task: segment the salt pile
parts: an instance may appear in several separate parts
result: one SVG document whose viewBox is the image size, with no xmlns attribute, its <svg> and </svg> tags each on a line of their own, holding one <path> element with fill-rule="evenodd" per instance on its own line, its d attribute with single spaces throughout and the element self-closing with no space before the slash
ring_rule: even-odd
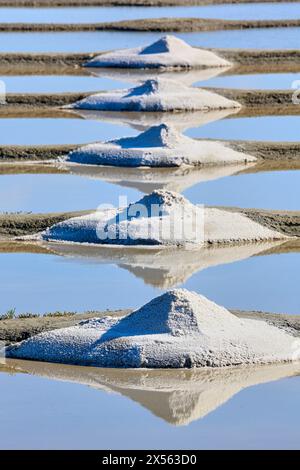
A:
<svg viewBox="0 0 300 470">
<path fill-rule="evenodd" d="M 283 234 L 267 228 L 259 224 L 242 214 L 224 210 L 193 205 L 181 195 L 170 191 L 157 190 L 124 208 L 100 210 L 84 216 L 72 218 L 54 225 L 36 237 L 44 240 L 113 245 L 147 246 L 151 245 L 172 246 L 184 246 L 189 245 L 200 246 L 205 244 L 222 243 L 233 243 L 282 239 L 286 238 Z"/>
<path fill-rule="evenodd" d="M 214 109 L 231 109 L 240 108 L 241 106 L 238 102 L 225 98 L 215 93 L 197 88 L 189 87 L 177 81 L 158 78 L 148 80 L 133 88 L 128 89 L 114 90 L 107 92 L 102 92 L 91 95 L 73 104 L 66 106 L 68 108 L 105 111 L 138 111 L 155 112 L 194 111 L 199 110 L 206 111 Z"/>
<path fill-rule="evenodd" d="M 54 362 L 111 367 L 146 368 L 219 367 L 249 364 L 270 363 L 295 360 L 295 344 L 300 341 L 287 332 L 263 321 L 248 319 L 239 319 L 224 308 L 195 293 L 182 289 L 166 292 L 127 316 L 120 318 L 111 317 L 97 318 L 82 322 L 75 326 L 43 333 L 33 337 L 7 349 L 7 356 L 13 358 L 40 360 Z"/>
<path fill-rule="evenodd" d="M 135 137 L 123 138 L 102 143 L 93 143 L 79 148 L 69 153 L 66 161 L 90 165 L 103 165 L 133 167 L 169 167 L 185 165 L 195 166 L 198 165 L 221 165 L 239 162 L 257 161 L 255 158 L 242 152 L 238 152 L 219 142 L 209 141 L 198 141 L 185 136 L 172 127 L 166 124 L 162 124 L 158 126 L 155 126 Z"/>
<path fill-rule="evenodd" d="M 179 194 L 166 191 L 155 191 L 150 194 L 124 208 L 117 209 L 99 210 L 94 213 L 81 217 L 76 217 L 57 224 L 42 233 L 41 237 L 45 240 L 56 240 L 72 242 L 117 245 L 168 245 L 199 244 L 202 239 L 202 231 L 195 229 L 201 224 L 202 214 L 200 210 Z"/>
<path fill-rule="evenodd" d="M 168 35 L 149 45 L 143 47 L 128 49 L 124 49 L 102 54 L 97 56 L 84 65 L 91 67 L 108 67 L 131 68 L 193 68 L 216 67 L 221 67 L 231 65 L 229 62 L 210 51 L 192 47 L 182 40 L 174 36 Z"/>
</svg>

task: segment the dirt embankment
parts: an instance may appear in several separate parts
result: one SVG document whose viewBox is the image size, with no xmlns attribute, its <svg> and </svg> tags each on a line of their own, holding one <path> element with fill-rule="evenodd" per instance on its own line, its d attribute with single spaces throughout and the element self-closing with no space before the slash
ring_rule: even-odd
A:
<svg viewBox="0 0 300 470">
<path fill-rule="evenodd" d="M 55 213 L 43 214 L 19 213 L 0 213 L 0 238 L 3 237 L 3 238 L 27 235 L 30 235 L 44 230 L 48 227 L 59 222 L 66 220 L 71 217 L 78 216 L 88 213 L 92 211 L 82 211 L 78 212 Z"/>
<path fill-rule="evenodd" d="M 246 29 L 300 27 L 300 19 L 272 20 L 231 20 L 213 19 L 191 18 L 156 18 L 154 19 L 128 20 L 125 21 L 94 23 L 0 23 L 0 32 L 66 32 L 103 31 L 164 32 L 204 32 L 222 30 L 237 30 Z"/>
<path fill-rule="evenodd" d="M 268 166 L 264 166 L 265 169 L 272 168 L 276 163 L 276 168 L 293 169 L 298 169 L 300 164 L 300 144 L 297 142 L 270 142 L 248 141 L 230 141 L 218 140 L 236 150 L 253 156 Z M 50 164 L 57 162 L 60 157 L 64 157 L 71 151 L 81 146 L 80 145 L 44 145 L 30 146 L 10 145 L 0 146 L 0 163 L 6 163 L 0 167 L 0 173 L 4 174 L 9 167 L 5 164 L 16 164 L 15 170 L 18 171 L 17 164 L 23 164 L 36 162 L 41 164 L 40 166 L 35 166 L 37 174 L 42 169 L 42 163 L 47 163 L 47 166 L 43 168 L 48 172 L 52 172 Z M 31 165 L 27 168 L 30 173 L 34 173 L 34 169 L 30 169 Z M 22 172 L 26 172 L 26 168 L 23 168 Z M 53 173 L 56 168 L 52 168 Z M 13 166 L 11 170 L 13 173 Z"/>
<path fill-rule="evenodd" d="M 0 214 L 0 238 L 7 239 L 27 235 L 31 235 L 44 230 L 50 226 L 61 221 L 74 217 L 90 213 L 92 210 L 84 211 L 44 214 L 18 213 L 4 213 Z M 283 211 L 256 209 L 246 209 L 226 207 L 221 208 L 230 211 L 241 212 L 245 214 L 253 220 L 271 229 L 276 230 L 286 235 L 291 236 L 300 237 L 300 211 Z"/>
<path fill-rule="evenodd" d="M 12 94 L 8 93 L 6 96 L 6 103 L 0 106 L 0 117 L 44 117 L 54 116 L 75 118 L 79 116 L 79 112 L 73 109 L 64 109 L 63 107 L 72 104 L 93 94 L 92 92 L 85 92 L 77 93 L 46 93 L 26 94 L 22 93 Z M 300 115 L 300 106 L 293 103 L 293 96 L 294 90 L 249 90 L 217 88 L 209 88 L 208 90 L 219 94 L 225 97 L 239 102 L 242 106 L 241 110 L 233 116 L 238 117 L 264 115 Z"/>
<path fill-rule="evenodd" d="M 0 53 L 0 73 L 3 75 L 33 75 L 31 74 L 86 75 L 92 73 L 91 69 L 82 66 L 96 56 L 105 53 L 105 51 L 98 51 L 89 53 L 20 53 L 16 52 L 12 53 Z M 233 67 L 225 72 L 225 75 L 251 73 L 282 72 L 296 72 L 300 71 L 300 50 L 271 50 L 249 49 L 232 49 L 210 48 L 211 51 L 233 63 Z"/>
<path fill-rule="evenodd" d="M 209 5 L 228 4 L 251 3 L 257 3 L 257 0 L 1 0 L 1 7 L 72 7 L 95 6 L 178 6 Z M 286 0 L 260 0 L 260 3 L 282 3 Z M 288 0 L 292 3 L 298 3 L 300 0 Z"/>
<path fill-rule="evenodd" d="M 97 311 L 78 314 L 58 316 L 43 316 L 35 318 L 9 319 L 0 321 L 0 340 L 8 344 L 22 341 L 41 332 L 77 325 L 81 320 L 108 315 L 120 317 L 130 313 L 130 310 L 118 310 L 116 311 L 109 311 L 101 312 Z M 281 328 L 289 328 L 292 333 L 296 336 L 300 336 L 300 317 L 296 315 L 278 314 L 274 314 L 262 312 L 248 311 L 243 311 L 231 310 L 231 312 L 241 318 L 251 318 L 265 321 Z"/>
</svg>

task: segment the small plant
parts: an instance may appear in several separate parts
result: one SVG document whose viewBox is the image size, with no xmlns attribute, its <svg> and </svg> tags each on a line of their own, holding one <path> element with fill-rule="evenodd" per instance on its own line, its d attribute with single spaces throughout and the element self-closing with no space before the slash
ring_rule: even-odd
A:
<svg viewBox="0 0 300 470">
<path fill-rule="evenodd" d="M 59 317 L 72 316 L 76 314 L 75 312 L 70 312 L 66 311 L 60 312 L 61 311 L 58 311 L 54 312 L 46 313 L 45 312 L 44 317 Z"/>
<path fill-rule="evenodd" d="M 16 309 L 15 308 L 11 308 L 13 309 L 9 309 L 5 314 L 0 315 L 0 320 L 7 320 L 15 318 Z"/>
<path fill-rule="evenodd" d="M 36 318 L 40 316 L 40 315 L 32 313 L 24 313 L 22 314 L 21 314 L 17 317 L 21 319 Z"/>
</svg>

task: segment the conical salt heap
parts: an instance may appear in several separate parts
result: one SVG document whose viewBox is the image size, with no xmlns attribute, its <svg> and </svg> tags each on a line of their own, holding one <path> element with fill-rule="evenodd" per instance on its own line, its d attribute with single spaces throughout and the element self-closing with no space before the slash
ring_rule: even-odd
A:
<svg viewBox="0 0 300 470">
<path fill-rule="evenodd" d="M 206 111 L 217 109 L 234 109 L 242 107 L 238 102 L 231 100 L 210 91 L 200 89 L 186 86 L 180 82 L 159 78 L 154 79 L 150 79 L 135 87 L 128 89 L 114 90 L 107 92 L 102 92 L 91 95 L 66 107 L 69 108 L 104 111 L 135 111 L 156 112 L 195 111 L 199 110 Z"/>
<path fill-rule="evenodd" d="M 220 142 L 208 141 L 198 141 L 185 136 L 177 131 L 175 128 L 166 124 L 156 125 L 135 137 L 123 138 L 102 143 L 102 142 L 85 145 L 71 152 L 66 159 L 67 162 L 78 163 L 89 165 L 104 165 L 124 167 L 172 167 L 184 165 L 194 166 L 207 165 L 222 165 L 240 162 L 248 162 L 256 161 L 256 158 L 241 152 L 236 151 L 225 145 Z"/>
<path fill-rule="evenodd" d="M 232 65 L 228 61 L 220 57 L 216 54 L 210 51 L 192 47 L 182 40 L 174 36 L 168 35 L 147 46 L 129 49 L 124 49 L 98 55 L 87 63 L 86 66 L 91 67 L 141 68 L 193 68 L 216 67 L 222 67 Z"/>
<path fill-rule="evenodd" d="M 268 240 L 278 240 L 287 238 L 283 234 L 260 224 L 240 213 L 218 209 L 193 205 L 180 194 L 164 190 L 157 190 L 124 208 L 118 209 L 102 209 L 88 215 L 69 219 L 54 225 L 41 234 L 34 237 L 49 241 L 56 241 L 112 245 L 143 246 L 155 245 L 168 246 L 201 246 L 207 244 L 228 244 Z"/>
<path fill-rule="evenodd" d="M 220 367 L 256 363 L 268 363 L 294 360 L 295 338 L 283 330 L 259 320 L 239 319 L 224 308 L 195 293 L 182 289 L 178 289 L 166 293 L 154 299 L 135 312 L 120 319 L 109 317 L 84 321 L 74 327 L 65 328 L 40 334 L 7 349 L 8 357 L 97 366 L 101 367 L 158 368 L 211 367 Z"/>
</svg>

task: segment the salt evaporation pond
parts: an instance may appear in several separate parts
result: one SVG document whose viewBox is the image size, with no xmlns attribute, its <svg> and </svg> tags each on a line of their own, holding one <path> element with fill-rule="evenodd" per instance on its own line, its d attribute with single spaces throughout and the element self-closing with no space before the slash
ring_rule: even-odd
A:
<svg viewBox="0 0 300 470">
<path fill-rule="evenodd" d="M 0 145 L 11 145 L 13 141 L 15 145 L 68 144 L 82 144 L 102 140 L 109 140 L 136 135 L 142 131 L 129 126 L 137 124 L 136 120 L 126 119 L 126 112 L 122 117 L 110 115 L 108 116 L 104 114 L 99 115 L 99 120 L 92 119 L 38 118 L 22 118 L 0 119 L 1 130 L 0 139 Z M 234 117 L 212 121 L 205 125 L 197 126 L 197 119 L 191 121 L 193 127 L 185 130 L 185 134 L 193 138 L 211 138 L 229 140 L 289 141 L 298 142 L 299 135 L 300 116 L 274 116 L 243 118 Z M 15 131 L 17 127 L 19 131 L 17 135 Z"/>
<path fill-rule="evenodd" d="M 0 363 L 0 385 L 2 392 L 1 422 L 3 428 L 0 447 L 8 449 L 33 448 L 130 448 L 133 441 L 136 448 L 285 448 L 297 448 L 299 441 L 298 399 L 300 386 L 299 377 L 281 378 L 274 373 L 275 381 L 247 388 L 222 404 L 222 395 L 216 397 L 219 408 L 211 406 L 204 417 L 200 411 L 207 403 L 195 393 L 174 393 L 165 374 L 161 384 L 170 390 L 168 394 L 117 388 L 111 377 L 107 379 L 106 390 L 120 391 L 121 395 L 109 394 L 101 389 L 100 370 L 96 376 L 98 389 L 75 383 L 57 381 L 55 372 L 42 376 L 27 364 L 28 375 L 7 373 Z M 0 253 L 0 284 L 1 312 L 16 307 L 17 314 L 26 311 L 42 313 L 48 311 L 137 307 L 159 294 L 166 273 L 149 272 L 140 265 L 134 266 L 123 263 L 42 254 Z M 204 295 L 229 308 L 251 309 L 299 314 L 298 276 L 299 252 L 286 254 L 259 256 L 188 273 L 180 285 Z M 120 188 L 117 184 L 70 175 L 21 175 L 17 176 L 0 176 L 0 210 L 54 211 L 94 207 L 103 202 L 116 203 Z M 273 172 L 265 174 L 234 176 L 195 185 L 184 192 L 192 202 L 299 210 L 299 172 Z M 135 130 L 118 122 L 114 126 L 102 120 L 58 119 L 1 119 L 0 144 L 86 143 L 95 140 L 106 140 L 137 134 Z M 0 51 L 95 51 L 146 44 L 160 37 L 160 33 L 98 33 L 52 33 L 0 34 Z M 284 141 L 298 141 L 299 117 L 283 117 L 239 118 L 227 119 L 187 130 L 186 134 L 192 137 Z M 285 48 L 299 48 L 299 28 L 178 34 L 192 45 L 207 47 Z M 261 19 L 300 17 L 297 4 L 251 5 L 171 8 L 174 15 Z M 9 91 L 14 92 L 113 89 L 120 85 L 107 78 L 68 77 L 34 78 L 4 77 Z M 289 80 L 294 80 L 294 73 L 266 76 L 220 77 L 211 81 L 207 85 L 249 88 L 289 88 Z M 26 14 L 30 13 L 30 21 L 44 21 L 37 15 L 44 15 L 45 21 L 79 21 L 69 13 L 63 17 L 63 9 L 52 9 L 53 17 L 45 10 L 0 9 L 5 16 L 2 21 L 27 21 Z M 72 11 L 84 21 L 101 21 L 128 18 L 130 14 L 154 17 L 154 9 L 132 9 L 126 8 L 100 9 L 108 13 L 98 19 L 93 8 L 83 10 L 79 8 Z M 133 187 L 120 189 L 131 200 L 136 200 L 141 193 Z M 76 373 L 65 371 L 61 378 L 75 375 L 77 381 L 84 383 L 87 377 L 76 368 Z M 170 16 L 169 8 L 158 9 L 158 15 Z M 184 388 L 194 379 L 185 372 Z M 224 390 L 229 383 L 227 376 L 221 384 Z M 183 410 L 183 422 L 174 422 Z M 32 426 L 24 434 L 24 422 Z M 152 403 L 162 403 L 163 407 L 153 408 Z M 200 410 L 192 405 L 199 402 Z M 174 255 L 174 269 L 177 263 Z"/>
<path fill-rule="evenodd" d="M 256 386 L 249 386 L 249 381 L 236 374 L 232 378 L 234 386 L 227 388 L 229 379 L 225 376 L 217 381 L 219 393 L 213 399 L 211 393 L 202 394 L 194 372 L 185 372 L 180 381 L 182 390 L 176 388 L 177 375 L 166 378 L 154 376 L 153 380 L 164 390 L 141 390 L 140 383 L 151 381 L 151 375 L 137 377 L 130 386 L 123 385 L 123 375 L 105 375 L 105 371 L 90 371 L 88 376 L 78 368 L 67 366 L 37 367 L 32 363 L 17 361 L 20 373 L 12 373 L 12 369 L 0 369 L 0 383 L 2 394 L 1 423 L 5 432 L 1 433 L 1 448 L 10 449 L 108 449 L 128 449 L 134 441 L 135 448 L 196 449 L 265 449 L 297 449 L 299 441 L 299 420 L 298 401 L 300 386 L 300 378 L 288 376 L 278 380 L 283 373 L 276 368 L 266 374 L 266 379 L 254 372 L 250 376 L 254 383 L 258 381 L 267 382 Z M 24 433 L 24 422 L 32 424 Z M 107 393 L 104 389 L 112 390 L 116 393 Z M 29 374 L 21 373 L 27 369 Z M 22 401 L 19 397 L 22 389 Z M 101 373 L 102 381 L 98 381 Z"/>
<path fill-rule="evenodd" d="M 280 4 L 265 3 L 234 5 L 193 6 L 165 7 L 115 7 L 63 8 L 0 8 L 0 23 L 88 23 L 153 18 L 157 18 L 188 17 L 230 19 L 236 20 L 291 19 L 300 17 L 300 5 L 296 3 L 287 3 Z"/>
<path fill-rule="evenodd" d="M 219 76 L 209 79 L 209 80 L 197 82 L 193 85 L 198 86 L 227 88 L 242 89 L 270 89 L 274 90 L 291 89 L 293 82 L 300 80 L 300 73 L 272 73 L 268 74 L 259 74 Z"/>
<path fill-rule="evenodd" d="M 97 72 L 99 76 L 68 76 L 64 75 L 18 76 L 0 76 L 0 80 L 4 82 L 8 93 L 53 93 L 76 92 L 87 91 L 96 92 L 100 90 L 109 90 L 129 87 L 138 80 L 136 76 L 130 80 L 130 75 L 120 73 L 116 78 L 105 76 L 99 69 Z M 189 74 L 168 74 L 169 77 L 176 80 L 180 79 L 191 82 L 195 79 L 194 86 L 217 87 L 247 89 L 290 89 L 293 82 L 300 79 L 300 73 L 284 73 L 237 75 L 223 75 L 222 70 L 215 72 L 221 76 L 202 80 L 197 80 L 198 74 L 193 73 L 189 79 Z M 95 71 L 90 71 L 91 74 Z"/>
<path fill-rule="evenodd" d="M 87 91 L 96 92 L 100 90 L 104 90 L 117 89 L 132 86 L 128 79 L 120 80 L 115 80 L 103 77 L 83 76 L 60 76 L 52 75 L 32 76 L 0 76 L 0 80 L 5 83 L 6 91 L 8 93 L 62 93 Z"/>
<path fill-rule="evenodd" d="M 91 52 L 124 48 L 130 48 L 148 44 L 157 40 L 162 36 L 162 33 L 156 32 L 126 32 L 96 31 L 98 32 L 38 33 L 0 33 L 0 52 Z M 225 31 L 181 33 L 175 34 L 193 46 L 204 47 L 235 48 L 238 43 L 239 48 L 272 49 L 297 49 L 299 46 L 300 27 L 282 28 L 252 29 Z"/>
<path fill-rule="evenodd" d="M 165 288 L 166 272 L 151 271 L 151 259 L 145 270 L 142 264 L 126 264 L 121 260 L 117 264 L 115 260 L 102 262 L 97 258 L 58 256 L 51 254 L 38 254 L 20 253 L 10 254 L 0 253 L 1 264 L 0 275 L 1 313 L 16 307 L 16 313 L 31 312 L 42 313 L 60 310 L 75 311 L 100 310 L 124 308 L 135 308 L 142 305 L 156 296 Z M 298 251 L 286 254 L 262 256 L 255 256 L 236 262 L 216 266 L 201 270 L 187 270 L 184 282 L 179 282 L 178 287 L 184 287 L 212 299 L 216 302 L 227 307 L 245 310 L 260 310 L 281 313 L 299 314 L 300 308 L 298 289 L 298 271 L 300 256 Z M 177 269 L 176 255 L 173 255 L 174 264 L 173 271 Z"/>
<path fill-rule="evenodd" d="M 22 211 L 45 212 L 93 209 L 102 203 L 118 204 L 118 195 L 128 196 L 128 201 L 133 202 L 140 196 L 143 189 L 141 182 L 123 178 L 114 181 L 113 177 L 109 178 L 111 172 L 107 171 L 102 178 L 92 178 L 69 174 L 53 175 L 31 174 L 0 175 L 0 196 L 1 200 L 0 211 Z M 185 186 L 184 178 L 181 183 L 185 195 L 194 203 L 201 203 L 209 205 L 221 205 L 268 209 L 299 210 L 298 202 L 300 198 L 299 171 L 278 171 L 276 172 L 258 173 L 243 175 L 221 176 L 206 182 L 201 181 L 197 183 L 197 178 L 192 179 L 189 187 L 189 178 Z M 160 180 L 153 179 L 150 189 L 181 189 L 176 187 L 176 179 L 171 180 L 170 184 L 163 185 Z M 278 189 L 285 187 L 284 193 Z"/>
</svg>

